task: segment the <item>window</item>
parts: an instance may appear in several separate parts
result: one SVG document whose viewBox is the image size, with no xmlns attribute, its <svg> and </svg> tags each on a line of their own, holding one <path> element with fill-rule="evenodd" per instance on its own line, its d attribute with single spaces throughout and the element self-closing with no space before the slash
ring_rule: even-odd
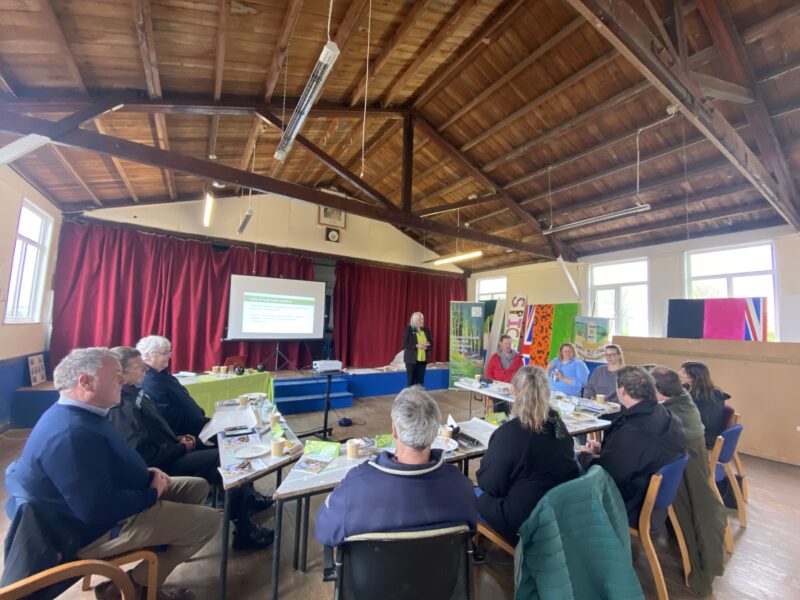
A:
<svg viewBox="0 0 800 600">
<path fill-rule="evenodd" d="M 506 299 L 507 277 L 499 277 L 497 278 L 492 278 L 480 279 L 477 281 L 476 300 L 480 302 L 489 300 Z"/>
<path fill-rule="evenodd" d="M 592 315 L 613 319 L 614 333 L 618 335 L 635 336 L 649 336 L 648 285 L 648 265 L 646 260 L 639 260 L 631 262 L 617 263 L 591 266 L 591 283 Z"/>
<path fill-rule="evenodd" d="M 8 289 L 5 323 L 36 322 L 40 321 L 40 311 L 47 255 L 47 246 L 49 239 L 52 219 L 28 202 L 24 200 L 20 213 Z"/>
<path fill-rule="evenodd" d="M 697 299 L 739 297 L 767 297 L 767 340 L 776 341 L 776 317 L 774 297 L 773 254 L 772 244 L 761 244 L 756 246 L 739 247 L 718 250 L 691 252 L 687 254 L 687 297 Z"/>
</svg>

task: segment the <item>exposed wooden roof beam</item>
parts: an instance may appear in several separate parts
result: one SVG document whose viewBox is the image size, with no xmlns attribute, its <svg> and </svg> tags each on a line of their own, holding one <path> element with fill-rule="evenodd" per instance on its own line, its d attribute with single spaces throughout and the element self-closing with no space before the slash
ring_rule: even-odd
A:
<svg viewBox="0 0 800 600">
<path fill-rule="evenodd" d="M 77 172 L 64 155 L 62 150 L 51 144 L 52 145 L 48 146 L 58 161 L 67 172 L 87 193 L 92 199 L 98 207 L 104 206 L 100 200 L 87 184 L 85 180 Z"/>
<path fill-rule="evenodd" d="M 433 206 L 413 212 L 416 216 L 427 217 L 464 208 L 480 205 L 487 204 L 491 202 L 499 201 L 498 195 L 493 193 L 474 198 L 470 198 L 452 203 Z"/>
<path fill-rule="evenodd" d="M 388 43 L 383 47 L 378 55 L 369 65 L 368 74 L 365 72 L 350 99 L 350 105 L 353 106 L 363 99 L 368 82 L 370 81 L 381 72 L 391 56 L 405 37 L 409 30 L 417 24 L 422 14 L 433 0 L 421 0 L 413 2 L 411 8 L 395 31 Z"/>
<path fill-rule="evenodd" d="M 320 140 L 317 144 L 318 147 L 322 148 L 327 144 L 331 137 L 336 131 L 340 123 L 338 119 L 332 119 L 320 138 Z M 297 183 L 301 183 L 303 180 L 305 175 L 312 166 L 316 167 L 317 163 L 310 161 L 306 161 L 297 177 L 292 178 Z M 274 167 L 270 176 L 276 176 Z M 285 162 L 275 161 L 276 164 L 285 164 Z M 350 168 L 349 164 L 344 166 Z"/>
<path fill-rule="evenodd" d="M 401 188 L 401 203 L 402 209 L 405 214 L 411 214 L 413 198 L 412 196 L 413 182 L 414 142 L 414 117 L 410 114 L 405 117 L 403 124 L 403 134 Z"/>
<path fill-rule="evenodd" d="M 117 94 L 111 95 L 81 109 L 53 123 L 46 136 L 52 139 L 56 139 L 65 133 L 79 127 L 84 123 L 98 118 L 103 115 L 118 109 L 124 104 L 127 94 L 123 92 Z"/>
<path fill-rule="evenodd" d="M 371 139 L 367 143 L 364 150 L 365 156 L 376 152 L 392 139 L 401 127 L 402 122 L 396 120 L 391 122 L 387 121 Z M 360 153 L 355 153 L 345 164 L 347 168 L 353 168 L 360 158 Z"/>
<path fill-rule="evenodd" d="M 759 88 L 755 74 L 750 64 L 744 44 L 737 31 L 729 9 L 726 4 L 717 0 L 698 0 L 698 8 L 716 46 L 720 52 L 723 62 L 733 79 L 734 84 L 747 88 L 752 92 L 754 101 L 743 109 L 754 134 L 759 152 L 777 181 L 778 200 L 781 205 L 786 204 L 787 212 L 798 217 L 798 223 L 794 224 L 795 228 L 800 228 L 800 199 L 770 116 Z"/>
<path fill-rule="evenodd" d="M 707 74 L 695 72 L 691 72 L 692 78 L 696 81 L 704 95 L 707 97 L 742 104 L 750 104 L 754 102 L 754 95 L 752 91 L 746 87 Z"/>
<path fill-rule="evenodd" d="M 385 94 L 381 103 L 385 106 L 390 106 L 402 92 L 411 79 L 417 74 L 424 65 L 457 30 L 463 24 L 467 17 L 477 4 L 479 0 L 462 0 L 455 11 L 438 30 L 437 34 L 416 54 L 414 60 L 402 73 Z"/>
<path fill-rule="evenodd" d="M 466 64 L 474 60 L 481 52 L 502 35 L 503 31 L 513 22 L 512 18 L 518 10 L 526 5 L 526 0 L 508 0 L 497 8 L 487 21 L 485 29 L 476 31 L 463 50 L 459 49 L 455 58 L 444 65 L 425 82 L 416 92 L 410 103 L 414 108 L 419 108 L 441 91 L 454 77 L 462 71 Z"/>
<path fill-rule="evenodd" d="M 139 42 L 140 51 L 148 93 L 151 98 L 161 98 L 162 94 L 153 29 L 150 0 L 131 0 L 132 4 L 135 26 Z M 158 146 L 164 150 L 169 150 L 170 147 L 165 115 L 159 113 L 152 117 L 155 127 Z M 176 200 L 178 193 L 173 174 L 167 170 L 163 170 L 163 175 L 170 198 Z"/>
<path fill-rule="evenodd" d="M 217 29 L 214 76 L 214 84 L 213 97 L 215 102 L 219 101 L 221 97 L 223 80 L 227 38 L 227 30 L 228 16 L 230 12 L 230 0 L 219 0 L 219 15 Z M 216 146 L 220 115 L 213 115 L 210 120 L 207 150 L 207 155 L 210 160 L 216 158 Z"/>
<path fill-rule="evenodd" d="M 800 216 L 792 200 L 777 183 L 761 161 L 745 143 L 719 111 L 710 111 L 704 106 L 702 94 L 687 72 L 669 52 L 658 41 L 629 5 L 623 2 L 609 0 L 566 0 L 582 15 L 613 45 L 673 104 L 677 105 L 689 121 L 710 140 L 735 167 L 744 176 L 758 189 L 776 210 L 795 230 L 800 229 Z"/>
<path fill-rule="evenodd" d="M 455 227 L 405 214 L 398 210 L 388 211 L 384 208 L 330 194 L 288 182 L 278 180 L 211 161 L 196 158 L 114 137 L 105 136 L 79 128 L 67 134 L 56 143 L 117 156 L 126 160 L 187 173 L 199 177 L 214 179 L 231 185 L 245 187 L 264 193 L 273 193 L 333 208 L 364 217 L 392 224 L 521 251 L 540 256 L 550 257 L 542 254 L 538 246 L 497 237 L 465 228 Z M 48 121 L 16 114 L 0 109 L 0 130 L 26 135 L 33 133 L 40 133 L 49 125 Z"/>
</svg>

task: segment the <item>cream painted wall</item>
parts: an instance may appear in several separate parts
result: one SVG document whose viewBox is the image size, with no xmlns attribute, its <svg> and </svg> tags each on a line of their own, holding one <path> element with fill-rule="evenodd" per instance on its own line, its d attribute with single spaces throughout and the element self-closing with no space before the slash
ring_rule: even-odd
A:
<svg viewBox="0 0 800 600">
<path fill-rule="evenodd" d="M 275 195 L 253 195 L 252 203 L 255 213 L 244 233 L 240 236 L 236 231 L 248 204 L 247 197 L 217 199 L 210 228 L 205 228 L 202 223 L 202 201 L 102 209 L 90 212 L 93 218 L 197 235 L 267 244 L 272 246 L 311 251 L 401 265 L 430 268 L 446 272 L 461 273 L 461 269 L 448 265 L 435 268 L 432 264 L 422 265 L 422 261 L 434 258 L 435 254 L 388 224 L 348 214 L 345 227 L 337 244 L 324 240 L 325 228 L 317 224 L 317 206 Z"/>
<path fill-rule="evenodd" d="M 42 351 L 48 346 L 52 278 L 55 262 L 61 219 L 59 210 L 20 177 L 10 167 L 2 166 L 0 170 L 0 198 L 4 218 L 0 220 L 0 359 L 4 359 Z M 43 296 L 39 322 L 34 324 L 3 324 L 6 306 L 10 273 L 20 209 L 24 198 L 53 218 L 45 279 L 45 291 Z"/>
<path fill-rule="evenodd" d="M 589 284 L 590 265 L 647 258 L 649 270 L 649 298 L 650 334 L 658 338 L 666 334 L 666 300 L 685 297 L 685 255 L 687 251 L 768 242 L 773 242 L 776 295 L 777 330 L 781 342 L 800 342 L 800 278 L 797 265 L 800 258 L 800 234 L 794 233 L 786 226 L 767 229 L 702 238 L 588 257 L 569 265 L 580 291 L 583 313 L 590 311 Z M 507 275 L 507 295 L 527 295 L 529 302 L 538 303 L 573 302 L 575 297 L 557 262 L 487 271 L 473 274 L 468 281 L 468 298 L 475 299 L 477 279 Z"/>
</svg>

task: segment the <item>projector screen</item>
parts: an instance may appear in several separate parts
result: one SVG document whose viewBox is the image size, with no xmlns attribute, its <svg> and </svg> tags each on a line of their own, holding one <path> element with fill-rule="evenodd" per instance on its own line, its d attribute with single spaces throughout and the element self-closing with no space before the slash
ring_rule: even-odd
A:
<svg viewBox="0 0 800 600">
<path fill-rule="evenodd" d="M 325 283 L 310 281 L 236 275 L 231 275 L 231 282 L 227 339 L 232 340 L 251 339 L 255 340 L 306 339 L 319 339 L 323 338 L 324 322 Z"/>
</svg>

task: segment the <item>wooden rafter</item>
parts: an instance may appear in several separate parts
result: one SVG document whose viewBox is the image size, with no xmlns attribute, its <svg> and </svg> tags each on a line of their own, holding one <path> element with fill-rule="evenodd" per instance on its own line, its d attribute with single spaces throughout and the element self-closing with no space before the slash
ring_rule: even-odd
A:
<svg viewBox="0 0 800 600">
<path fill-rule="evenodd" d="M 219 0 L 219 16 L 218 20 L 215 57 L 214 80 L 213 98 L 215 102 L 219 102 L 221 98 L 227 40 L 227 30 L 228 16 L 230 12 L 230 0 Z M 217 136 L 220 118 L 220 115 L 214 115 L 210 118 L 207 151 L 207 155 L 209 159 L 214 159 L 216 155 Z"/>
<path fill-rule="evenodd" d="M 463 24 L 467 17 L 478 3 L 478 0 L 462 0 L 455 11 L 438 30 L 437 34 L 415 55 L 415 59 L 402 73 L 385 94 L 381 102 L 383 106 L 390 106 L 409 82 L 442 46 Z"/>
<path fill-rule="evenodd" d="M 414 116 L 408 113 L 403 122 L 403 142 L 402 155 L 403 161 L 402 165 L 401 186 L 401 201 L 402 209 L 405 214 L 411 214 L 413 198 L 413 173 L 414 151 Z"/>
<path fill-rule="evenodd" d="M 489 204 L 491 202 L 499 201 L 499 197 L 496 193 L 491 193 L 486 195 L 473 198 L 469 198 L 464 200 L 452 203 L 433 206 L 420 210 L 414 212 L 415 215 L 422 217 L 432 216 L 449 212 L 453 210 L 457 210 L 474 206 Z"/>
<path fill-rule="evenodd" d="M 135 24 L 148 94 L 152 98 L 160 99 L 162 95 L 153 28 L 150 0 L 131 0 Z M 169 139 L 165 114 L 159 113 L 152 116 L 156 134 L 156 140 L 159 147 L 164 150 L 170 150 Z M 169 170 L 162 170 L 162 175 L 164 179 L 166 188 L 171 199 L 176 199 L 178 194 L 173 175 Z"/>
<path fill-rule="evenodd" d="M 98 207 L 104 206 L 97 196 L 91 189 L 86 182 L 74 168 L 64 155 L 63 150 L 52 144 L 48 146 L 57 160 L 67 172 L 86 192 L 90 196 L 92 200 Z"/>
<path fill-rule="evenodd" d="M 382 47 L 380 52 L 376 58 L 370 62 L 368 71 L 369 79 L 366 72 L 365 72 L 350 99 L 350 105 L 353 106 L 363 99 L 367 85 L 371 80 L 381 72 L 393 53 L 404 39 L 409 30 L 413 28 L 418 22 L 422 14 L 433 0 L 421 0 L 413 3 L 409 11 L 395 31 L 388 43 Z"/>
<path fill-rule="evenodd" d="M 544 256 L 538 246 L 498 237 L 464 228 L 455 227 L 434 221 L 403 214 L 401 210 L 388 211 L 383 207 L 368 204 L 221 164 L 217 162 L 200 159 L 118 138 L 102 135 L 81 129 L 71 131 L 56 143 L 117 156 L 126 160 L 182 172 L 199 177 L 214 179 L 227 184 L 249 188 L 262 193 L 273 193 L 333 208 L 357 215 L 395 225 L 517 250 L 538 256 Z M 50 122 L 32 117 L 23 116 L 0 109 L 0 130 L 26 135 L 44 131 Z"/>
<path fill-rule="evenodd" d="M 787 204 L 797 214 L 800 209 L 800 201 L 795 184 L 784 156 L 773 123 L 758 86 L 757 79 L 749 61 L 744 44 L 736 28 L 727 5 L 717 0 L 698 0 L 698 8 L 726 67 L 733 79 L 733 83 L 749 90 L 753 95 L 753 102 L 743 109 L 751 126 L 760 154 L 776 179 L 781 202 Z"/>
</svg>

